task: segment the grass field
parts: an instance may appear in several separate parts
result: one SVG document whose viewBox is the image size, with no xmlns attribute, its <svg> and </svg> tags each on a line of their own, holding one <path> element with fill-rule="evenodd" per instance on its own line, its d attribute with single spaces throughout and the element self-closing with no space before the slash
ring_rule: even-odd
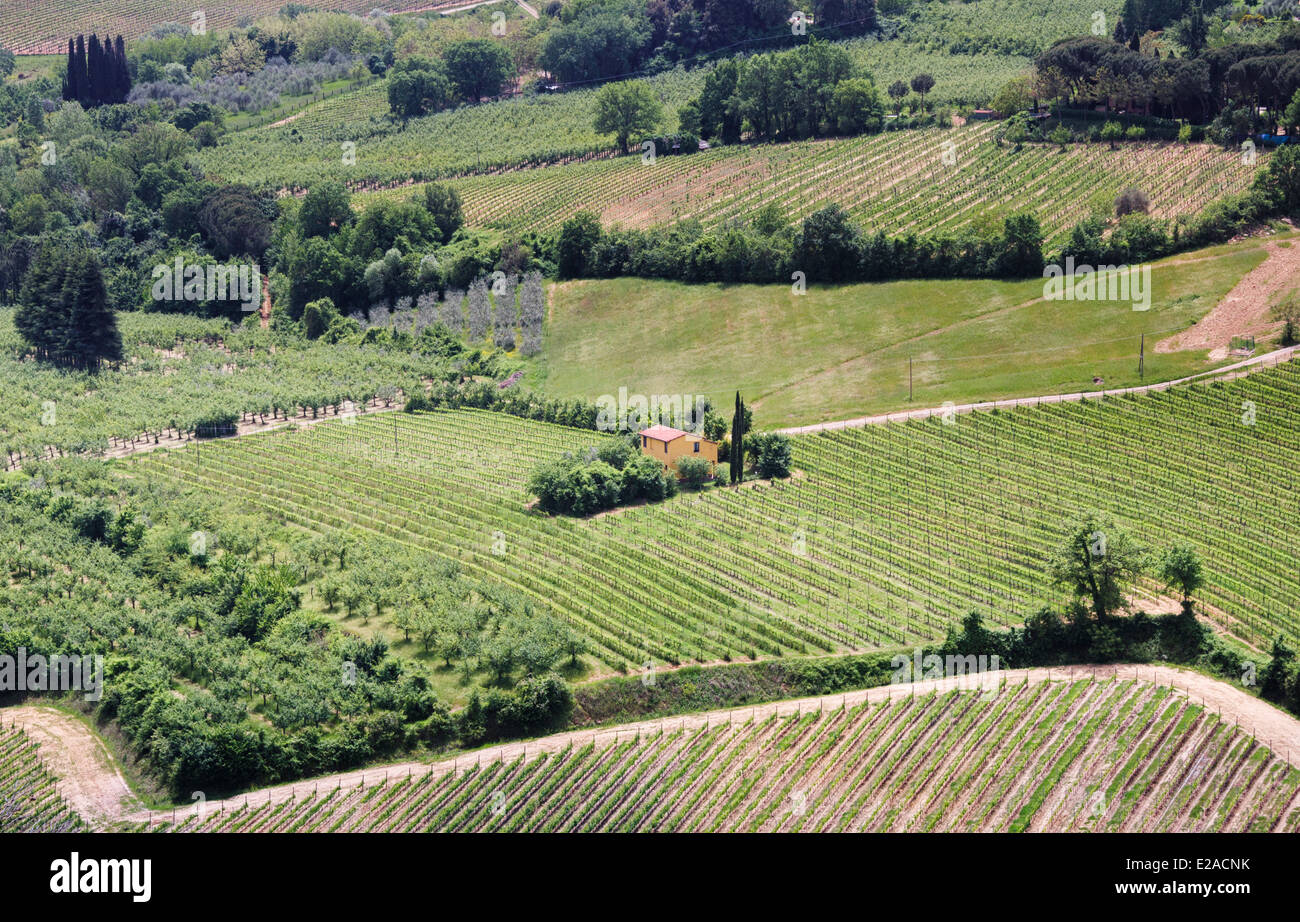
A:
<svg viewBox="0 0 1300 922">
<path fill-rule="evenodd" d="M 790 715 L 751 718 L 743 711 L 714 726 L 673 729 L 576 744 L 557 753 L 486 764 L 463 772 L 436 771 L 377 785 L 333 788 L 277 804 L 188 817 L 161 830 L 252 832 L 371 831 L 643 831 L 721 832 L 1000 831 L 1295 831 L 1300 812 L 1289 809 L 1300 786 L 1300 773 L 1244 732 L 1165 688 L 1138 681 L 1056 682 L 1007 687 L 997 694 L 952 693 L 900 696 L 892 702 Z"/>
<path fill-rule="evenodd" d="M 1104 377 L 1107 387 L 1139 385 L 1137 356 L 1141 334 L 1147 334 L 1146 382 L 1174 378 L 1209 367 L 1202 353 L 1152 354 L 1154 342 L 1194 323 L 1265 257 L 1260 242 L 1254 240 L 1181 256 L 1155 264 L 1152 272 L 1153 300 L 1150 311 L 1135 311 L 1125 302 L 1043 302 L 1041 280 L 1016 283 L 985 280 L 914 281 L 813 288 L 796 297 L 789 286 L 692 285 L 631 279 L 561 283 L 554 288 L 542 363 L 531 374 L 550 394 L 594 400 L 625 385 L 631 394 L 704 393 L 723 405 L 738 387 L 766 427 L 796 426 L 907 407 L 910 358 L 914 406 L 937 406 L 948 400 L 958 404 L 1014 396 L 1092 390 L 1094 376 Z"/>
<path fill-rule="evenodd" d="M 400 414 L 277 432 L 135 458 L 121 467 L 165 499 L 172 488 L 194 490 L 241 513 L 259 513 L 288 528 L 382 536 L 514 587 L 588 637 L 593 659 L 610 667 L 881 648 L 937 639 L 973 608 L 997 625 L 1013 625 L 1045 603 L 1062 604 L 1043 573 L 1072 518 L 1091 508 L 1107 513 L 1157 549 L 1188 540 L 1203 558 L 1208 582 L 1199 597 L 1221 630 L 1261 648 L 1279 633 L 1300 639 L 1300 581 L 1290 549 L 1300 543 L 1295 508 L 1300 447 L 1291 436 L 1300 423 L 1300 364 L 1293 363 L 1226 384 L 1195 385 L 1153 395 L 1033 408 L 820 434 L 795 439 L 795 467 L 804 473 L 792 481 L 735 490 L 716 489 L 588 520 L 550 518 L 527 511 L 526 479 L 537 462 L 598 441 L 600 435 L 479 411 Z M 1247 400 L 1255 407 L 1251 425 L 1242 422 Z"/>
</svg>

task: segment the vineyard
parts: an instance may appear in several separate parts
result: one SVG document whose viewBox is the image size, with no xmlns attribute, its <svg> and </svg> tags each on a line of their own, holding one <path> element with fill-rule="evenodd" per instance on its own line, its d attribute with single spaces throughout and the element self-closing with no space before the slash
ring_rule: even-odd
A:
<svg viewBox="0 0 1300 922">
<path fill-rule="evenodd" d="M 488 173 L 610 153 L 614 147 L 612 136 L 596 134 L 592 126 L 596 89 L 575 90 L 553 95 L 526 95 L 440 112 L 402 124 L 389 118 L 386 83 L 380 83 L 314 104 L 290 124 L 238 132 L 199 156 L 204 169 L 215 176 L 266 188 L 304 189 L 323 179 L 337 179 L 359 188 L 384 184 L 408 184 L 470 173 Z M 678 69 L 645 80 L 665 105 L 667 127 L 676 126 L 676 109 L 700 93 L 706 72 Z M 355 143 L 355 164 L 344 163 L 341 144 Z"/>
<path fill-rule="evenodd" d="M 38 746 L 20 728 L 0 726 L 0 833 L 31 832 L 67 832 L 84 829 L 83 822 L 67 805 L 56 789 L 56 779 L 45 767 L 36 753 Z"/>
<path fill-rule="evenodd" d="M 380 394 L 407 393 L 445 367 L 440 360 L 410 353 L 358 346 L 286 341 L 267 331 L 182 315 L 123 313 L 118 321 L 129 360 L 121 366 L 95 375 L 70 372 L 13 356 L 22 352 L 13 325 L 13 310 L 0 310 L 0 394 L 5 395 L 0 412 L 0 444 L 10 465 L 49 452 L 108 451 L 144 440 L 193 433 L 203 422 L 225 416 L 318 417 L 328 406 L 336 409 L 346 401 L 372 404 Z"/>
<path fill-rule="evenodd" d="M 470 409 L 364 419 L 138 457 L 124 471 L 158 488 L 181 486 L 304 529 L 385 536 L 513 586 L 589 638 L 592 656 L 610 666 L 869 649 L 933 640 L 973 608 L 1001 626 L 1016 624 L 1043 604 L 1063 602 L 1048 586 L 1043 571 L 1072 518 L 1088 508 L 1106 512 L 1156 548 L 1187 540 L 1204 557 L 1207 585 L 1199 596 L 1221 630 L 1261 648 L 1279 633 L 1300 639 L 1300 578 L 1290 551 L 1300 539 L 1296 516 L 1300 365 L 1289 364 L 1233 382 L 1184 387 L 1152 395 L 922 421 L 805 436 L 795 440 L 796 479 L 739 490 L 716 490 L 585 520 L 547 517 L 528 511 L 524 483 L 537 462 L 592 444 L 600 435 Z M 675 603 L 661 604 L 668 585 Z"/>
<path fill-rule="evenodd" d="M 996 217 L 1025 211 L 1040 219 L 1050 244 L 1059 244 L 1077 222 L 1097 210 L 1109 211 L 1116 193 L 1131 185 L 1149 195 L 1152 215 L 1168 219 L 1195 213 L 1213 200 L 1246 190 L 1256 171 L 1233 152 L 1208 144 L 1132 143 L 1112 152 L 1103 144 L 1029 145 L 1018 151 L 994 143 L 995 124 L 985 123 L 962 128 L 899 132 L 855 138 L 721 148 L 689 156 L 662 157 L 649 164 L 636 156 L 455 180 L 469 223 L 512 231 L 552 231 L 579 210 L 595 211 L 606 223 L 635 228 L 655 227 L 690 218 L 713 227 L 750 216 L 764 206 L 776 204 L 795 222 L 831 203 L 845 208 L 864 228 L 893 235 L 955 232 Z"/>
<path fill-rule="evenodd" d="M 615 151 L 612 137 L 592 130 L 596 89 L 575 89 L 552 95 L 524 95 L 438 113 L 402 124 L 389 118 L 386 83 L 382 83 L 313 104 L 291 123 L 240 131 L 199 155 L 204 168 L 212 175 L 265 188 L 301 190 L 324 178 L 345 181 L 358 191 L 474 174 L 494 174 L 551 164 L 607 158 Z M 937 80 L 931 103 L 984 104 L 1006 81 L 1029 67 L 1029 58 L 983 55 L 955 57 L 919 52 L 913 47 L 891 42 L 853 41 L 844 44 L 857 65 L 873 75 L 880 87 L 927 69 Z M 708 70 L 678 69 L 643 78 L 666 108 L 661 130 L 672 131 L 677 127 L 677 110 L 700 93 Z M 357 144 L 355 164 L 344 163 L 341 146 L 345 141 Z"/>
<path fill-rule="evenodd" d="M 146 34 L 166 23 L 179 23 L 189 27 L 195 4 L 178 0 L 145 0 L 133 3 L 122 0 L 78 0 L 74 3 L 57 0 L 12 0 L 0 7 L 0 45 L 21 54 L 53 54 L 65 51 L 68 37 L 83 33 L 121 33 L 129 40 Z M 229 29 L 262 16 L 274 14 L 285 5 L 281 0 L 221 0 L 203 5 L 207 29 L 214 31 Z M 383 7 L 393 13 L 419 9 L 451 8 L 457 5 L 457 0 L 389 0 Z M 331 0 L 328 9 L 363 14 L 375 8 L 372 0 Z"/>
<path fill-rule="evenodd" d="M 898 693 L 890 700 L 790 714 L 731 712 L 715 722 L 671 721 L 636 733 L 604 733 L 553 751 L 456 770 L 449 764 L 396 780 L 318 790 L 276 803 L 195 814 L 150 828 L 165 831 L 240 832 L 581 832 L 1180 831 L 1298 831 L 1300 772 L 1238 727 L 1168 689 L 1139 680 L 1008 682 L 999 692 Z"/>
<path fill-rule="evenodd" d="M 901 20 L 901 37 L 908 43 L 934 51 L 944 51 L 958 58 L 979 52 L 1035 55 L 1063 36 L 1091 34 L 1095 26 L 1109 36 L 1125 4 L 1118 0 L 982 0 L 977 4 L 928 1 L 913 4 Z"/>
</svg>

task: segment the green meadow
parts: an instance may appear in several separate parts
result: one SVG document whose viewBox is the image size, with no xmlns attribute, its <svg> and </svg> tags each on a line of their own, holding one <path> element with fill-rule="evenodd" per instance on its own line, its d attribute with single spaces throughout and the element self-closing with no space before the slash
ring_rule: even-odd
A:
<svg viewBox="0 0 1300 922">
<path fill-rule="evenodd" d="M 529 374 L 555 396 L 594 399 L 623 387 L 640 394 L 706 394 L 725 405 L 737 386 L 754 407 L 763 427 L 794 426 L 903 409 L 1094 389 L 1094 378 L 1102 378 L 1108 389 L 1172 379 L 1216 367 L 1205 352 L 1156 353 L 1154 344 L 1196 323 L 1266 257 L 1260 241 L 1250 240 L 1165 259 L 1152 265 L 1150 310 L 1135 310 L 1130 302 L 1043 300 L 1043 279 L 1009 282 L 986 280 L 907 281 L 810 288 L 802 295 L 783 285 L 698 285 L 630 279 L 566 282 L 553 286 L 544 356 Z M 1144 374 L 1139 375 L 1139 352 L 1145 334 Z"/>
</svg>

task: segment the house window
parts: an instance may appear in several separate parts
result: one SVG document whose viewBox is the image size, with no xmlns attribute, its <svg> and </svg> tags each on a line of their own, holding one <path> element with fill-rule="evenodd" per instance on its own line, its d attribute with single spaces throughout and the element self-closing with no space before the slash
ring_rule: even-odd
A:
<svg viewBox="0 0 1300 922">
<path fill-rule="evenodd" d="M 669 449 L 668 448 L 668 444 L 669 443 L 665 442 L 664 443 L 665 454 L 667 454 Z"/>
<path fill-rule="evenodd" d="M 694 452 L 699 454 L 700 450 L 700 443 L 695 441 L 694 446 Z"/>
<path fill-rule="evenodd" d="M 647 446 L 648 442 L 648 437 L 643 436 L 643 441 L 642 446 L 643 448 Z"/>
</svg>

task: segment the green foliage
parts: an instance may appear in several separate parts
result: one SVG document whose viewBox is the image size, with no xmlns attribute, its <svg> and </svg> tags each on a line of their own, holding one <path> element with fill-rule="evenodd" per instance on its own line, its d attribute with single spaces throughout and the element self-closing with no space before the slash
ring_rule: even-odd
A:
<svg viewBox="0 0 1300 922">
<path fill-rule="evenodd" d="M 444 59 L 448 76 L 459 97 L 476 103 L 484 96 L 493 96 L 500 92 L 502 85 L 513 75 L 514 69 L 510 54 L 501 42 L 490 39 L 472 39 L 452 43 L 444 51 Z"/>
<path fill-rule="evenodd" d="M 663 107 L 645 82 L 639 81 L 606 84 L 596 95 L 593 128 L 601 134 L 614 134 L 619 147 L 626 154 L 629 149 L 629 141 L 633 134 L 651 134 L 658 128 L 664 117 Z"/>
<path fill-rule="evenodd" d="M 1049 571 L 1053 583 L 1067 591 L 1076 600 L 1085 599 L 1090 603 L 1092 614 L 1100 621 L 1117 611 L 1128 607 L 1127 593 L 1142 575 L 1148 562 L 1146 549 L 1109 517 L 1090 512 L 1071 525 L 1067 538 L 1050 561 Z"/>
<path fill-rule="evenodd" d="M 122 359 L 122 344 L 113 312 L 110 307 L 99 261 L 93 253 L 83 248 L 68 249 L 51 244 L 41 249 L 26 276 L 20 296 L 20 306 L 14 317 L 14 324 L 19 334 L 41 359 L 82 369 L 97 370 L 103 362 Z"/>
<path fill-rule="evenodd" d="M 440 60 L 434 60 L 418 57 L 409 57 L 398 63 L 389 73 L 386 80 L 388 105 L 393 114 L 404 120 L 417 117 L 446 108 L 453 98 L 453 87 L 445 64 Z"/>
<path fill-rule="evenodd" d="M 556 253 L 557 269 L 561 278 L 580 277 L 587 273 L 591 252 L 602 237 L 602 229 L 598 218 L 590 212 L 581 212 L 566 221 L 560 230 L 556 243 Z"/>
<path fill-rule="evenodd" d="M 789 437 L 779 433 L 764 432 L 748 436 L 745 447 L 750 457 L 754 459 L 754 468 L 759 477 L 766 479 L 789 477 L 793 462 L 792 444 Z"/>
<path fill-rule="evenodd" d="M 1184 543 L 1177 543 L 1166 550 L 1161 557 L 1159 563 L 1158 577 L 1168 588 L 1176 590 L 1181 596 L 1183 610 L 1190 614 L 1193 607 L 1192 595 L 1205 585 L 1204 569 L 1199 556 L 1193 547 Z"/>
<path fill-rule="evenodd" d="M 675 467 L 677 476 L 680 480 L 693 487 L 700 487 L 712 476 L 713 466 L 707 459 L 688 455 L 681 458 L 676 462 Z"/>
<path fill-rule="evenodd" d="M 312 187 L 304 198 L 298 216 L 300 232 L 304 238 L 330 236 L 351 222 L 356 217 L 351 207 L 351 195 L 343 184 L 335 181 L 319 183 Z"/>
</svg>

